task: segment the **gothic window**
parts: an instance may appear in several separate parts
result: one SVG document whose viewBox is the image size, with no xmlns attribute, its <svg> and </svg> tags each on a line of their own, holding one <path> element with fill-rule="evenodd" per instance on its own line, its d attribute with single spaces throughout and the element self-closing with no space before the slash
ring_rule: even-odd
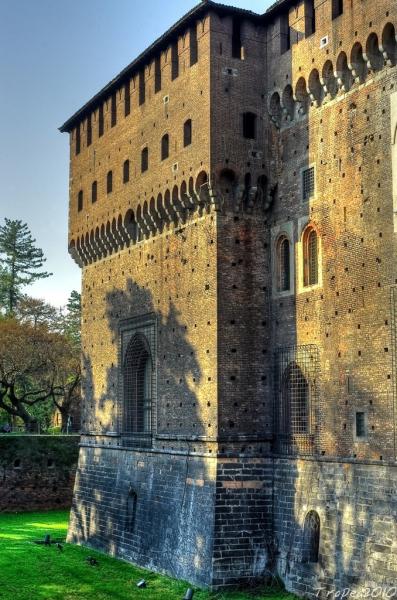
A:
<svg viewBox="0 0 397 600">
<path fill-rule="evenodd" d="M 192 143 L 192 121 L 193 120 L 189 119 L 184 123 L 184 148 Z"/>
<path fill-rule="evenodd" d="M 287 368 L 284 374 L 282 385 L 282 417 L 283 423 L 281 423 L 283 433 L 292 435 L 299 434 L 306 434 L 310 433 L 309 420 L 309 385 L 300 367 L 295 363 L 291 363 Z"/>
<path fill-rule="evenodd" d="M 149 154 L 148 147 L 146 147 L 142 150 L 141 155 L 141 171 L 142 173 L 148 170 L 149 166 Z"/>
<path fill-rule="evenodd" d="M 320 532 L 321 526 L 319 515 L 316 511 L 310 511 L 306 516 L 304 524 L 303 536 L 302 561 L 304 563 L 318 563 L 319 559 Z"/>
<path fill-rule="evenodd" d="M 129 182 L 130 176 L 130 162 L 128 159 L 124 161 L 123 168 L 123 183 L 125 183 Z"/>
<path fill-rule="evenodd" d="M 243 134 L 244 138 L 249 139 L 256 139 L 256 124 L 257 118 L 256 114 L 249 112 L 243 113 Z"/>
<path fill-rule="evenodd" d="M 81 189 L 78 193 L 77 203 L 77 207 L 79 212 L 83 209 L 83 192 Z"/>
<path fill-rule="evenodd" d="M 281 236 L 278 241 L 276 250 L 277 266 L 277 291 L 281 292 L 290 291 L 290 242 L 286 236 Z"/>
<path fill-rule="evenodd" d="M 112 192 L 113 188 L 113 176 L 112 171 L 109 171 L 107 174 L 107 194 L 109 194 Z"/>
<path fill-rule="evenodd" d="M 162 137 L 161 144 L 161 160 L 166 160 L 169 156 L 169 136 L 170 135 L 166 134 Z"/>
<path fill-rule="evenodd" d="M 313 227 L 309 226 L 306 229 L 303 235 L 303 282 L 305 287 L 315 285 L 319 283 L 319 242 L 317 233 Z"/>
<path fill-rule="evenodd" d="M 334 19 L 343 14 L 343 0 L 332 0 L 332 19 Z"/>
<path fill-rule="evenodd" d="M 97 181 L 95 181 L 92 183 L 91 194 L 91 199 L 92 203 L 95 203 L 97 200 Z"/>
<path fill-rule="evenodd" d="M 153 368 L 152 358 L 149 344 L 147 338 L 141 333 L 136 333 L 129 342 L 126 352 L 123 367 L 124 389 L 124 432 L 127 434 L 138 434 L 138 440 L 140 435 L 150 434 L 152 427 L 151 411 L 152 409 L 152 390 Z"/>
</svg>

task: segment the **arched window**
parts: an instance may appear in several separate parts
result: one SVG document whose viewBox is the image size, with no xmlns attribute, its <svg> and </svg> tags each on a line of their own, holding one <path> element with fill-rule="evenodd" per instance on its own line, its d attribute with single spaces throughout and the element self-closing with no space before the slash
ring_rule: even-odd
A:
<svg viewBox="0 0 397 600">
<path fill-rule="evenodd" d="M 92 203 L 95 203 L 97 200 L 97 181 L 94 181 L 92 184 L 91 195 L 91 199 Z"/>
<path fill-rule="evenodd" d="M 161 160 L 166 160 L 169 156 L 169 136 L 170 135 L 166 134 L 162 137 L 161 144 Z"/>
<path fill-rule="evenodd" d="M 193 120 L 189 119 L 184 123 L 184 148 L 192 143 L 192 121 Z"/>
<path fill-rule="evenodd" d="M 318 563 L 319 559 L 320 532 L 321 526 L 319 515 L 316 511 L 310 511 L 306 516 L 304 524 L 303 536 L 302 559 L 302 563 Z"/>
<path fill-rule="evenodd" d="M 107 194 L 109 194 L 112 192 L 113 188 L 113 178 L 112 171 L 109 171 L 107 174 Z"/>
<path fill-rule="evenodd" d="M 83 208 L 83 192 L 81 189 L 78 193 L 77 202 L 77 206 L 79 213 Z"/>
<path fill-rule="evenodd" d="M 147 147 L 146 147 L 142 150 L 141 155 L 141 171 L 142 173 L 148 170 L 149 164 L 149 152 Z"/>
<path fill-rule="evenodd" d="M 244 138 L 249 139 L 256 139 L 256 122 L 257 118 L 256 114 L 251 112 L 247 112 L 243 114 L 243 134 Z"/>
<path fill-rule="evenodd" d="M 125 183 L 129 182 L 130 176 L 130 162 L 128 159 L 124 161 L 123 168 L 123 183 Z"/>
<path fill-rule="evenodd" d="M 130 341 L 126 350 L 123 368 L 124 398 L 124 430 L 125 434 L 136 434 L 136 438 L 139 444 L 145 438 L 145 434 L 149 434 L 152 428 L 151 419 L 153 366 L 151 353 L 149 344 L 146 337 L 140 333 L 136 333 Z"/>
<path fill-rule="evenodd" d="M 281 236 L 278 241 L 277 246 L 277 290 L 280 292 L 290 291 L 290 242 L 286 236 Z"/>
<path fill-rule="evenodd" d="M 291 435 L 300 434 L 306 434 L 310 433 L 309 403 L 309 385 L 300 367 L 293 361 L 287 368 L 284 374 L 282 385 L 282 409 L 281 418 L 282 422 L 280 424 L 283 433 Z"/>
<path fill-rule="evenodd" d="M 318 284 L 319 280 L 319 242 L 317 233 L 314 228 L 308 227 L 305 231 L 303 237 L 303 279 L 305 287 Z"/>
</svg>

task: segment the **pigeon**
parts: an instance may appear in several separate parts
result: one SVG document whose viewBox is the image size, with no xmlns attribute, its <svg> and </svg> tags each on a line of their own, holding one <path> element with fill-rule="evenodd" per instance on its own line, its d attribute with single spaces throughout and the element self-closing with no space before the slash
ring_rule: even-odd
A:
<svg viewBox="0 0 397 600">
<path fill-rule="evenodd" d="M 56 545 L 58 549 L 58 550 L 62 552 L 63 551 L 63 547 L 60 543 L 56 543 Z"/>
<path fill-rule="evenodd" d="M 91 557 L 87 557 L 86 560 L 87 563 L 92 566 L 98 566 L 99 563 L 98 562 L 95 558 Z"/>
</svg>

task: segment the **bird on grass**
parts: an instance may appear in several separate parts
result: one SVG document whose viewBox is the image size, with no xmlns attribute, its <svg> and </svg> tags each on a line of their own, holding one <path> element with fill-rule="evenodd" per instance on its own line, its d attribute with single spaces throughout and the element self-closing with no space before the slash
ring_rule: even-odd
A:
<svg viewBox="0 0 397 600">
<path fill-rule="evenodd" d="M 61 552 L 63 551 L 63 547 L 60 543 L 56 543 L 56 545 L 59 551 Z"/>
<path fill-rule="evenodd" d="M 94 558 L 89 556 L 85 559 L 88 564 L 92 566 L 97 566 L 99 565 L 98 561 Z"/>
</svg>

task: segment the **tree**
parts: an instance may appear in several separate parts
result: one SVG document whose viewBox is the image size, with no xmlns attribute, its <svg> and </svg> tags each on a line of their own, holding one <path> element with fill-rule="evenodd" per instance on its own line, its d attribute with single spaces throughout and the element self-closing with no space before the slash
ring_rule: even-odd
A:
<svg viewBox="0 0 397 600">
<path fill-rule="evenodd" d="M 61 412 L 63 425 L 66 429 L 66 422 L 74 404 L 80 399 L 80 356 L 71 340 L 63 335 L 49 331 L 45 325 L 39 324 L 21 323 L 13 319 L 2 319 L 0 323 L 0 409 L 4 410 L 13 418 L 19 417 L 24 423 L 27 431 L 37 431 L 39 407 L 48 406 L 48 400 L 52 401 Z"/>
<path fill-rule="evenodd" d="M 6 314 L 13 316 L 18 301 L 21 297 L 21 291 L 24 286 L 29 285 L 40 279 L 49 277 L 51 273 L 41 270 L 46 260 L 42 250 L 34 245 L 36 241 L 32 236 L 27 225 L 18 220 L 12 220 L 5 218 L 5 224 L 0 227 L 0 265 L 1 269 L 0 274 L 1 279 L 0 288 L 0 298 L 4 307 Z"/>
<path fill-rule="evenodd" d="M 39 325 L 44 325 L 51 331 L 59 331 L 62 327 L 62 318 L 59 310 L 47 303 L 43 300 L 34 298 L 27 296 L 23 296 L 18 303 L 16 308 L 15 317 L 20 323 L 27 323 L 35 327 Z"/>
<path fill-rule="evenodd" d="M 81 295 L 75 290 L 73 290 L 70 295 L 66 307 L 66 312 L 63 321 L 63 333 L 74 343 L 76 347 L 80 348 L 81 342 Z"/>
</svg>

